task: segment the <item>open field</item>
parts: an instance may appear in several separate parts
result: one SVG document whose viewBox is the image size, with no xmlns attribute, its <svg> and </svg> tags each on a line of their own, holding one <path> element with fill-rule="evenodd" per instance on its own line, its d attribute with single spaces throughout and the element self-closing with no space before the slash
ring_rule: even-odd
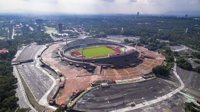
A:
<svg viewBox="0 0 200 112">
<path fill-rule="evenodd" d="M 109 48 L 106 46 L 92 46 L 90 47 L 84 48 L 82 52 L 82 49 L 79 49 L 78 52 L 86 58 L 103 57 L 107 57 L 109 54 L 113 54 L 114 52 L 114 50 L 110 48 Z"/>
<path fill-rule="evenodd" d="M 0 40 L 2 40 L 6 38 L 7 37 L 0 36 Z"/>
<path fill-rule="evenodd" d="M 51 34 L 53 33 L 56 34 L 59 32 L 55 29 L 57 28 L 49 27 L 45 26 L 46 33 Z"/>
</svg>

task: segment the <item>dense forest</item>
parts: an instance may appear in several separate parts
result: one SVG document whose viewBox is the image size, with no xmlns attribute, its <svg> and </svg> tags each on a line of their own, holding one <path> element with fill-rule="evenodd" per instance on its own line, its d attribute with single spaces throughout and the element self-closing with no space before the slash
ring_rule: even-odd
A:
<svg viewBox="0 0 200 112">
<path fill-rule="evenodd" d="M 183 44 L 193 48 L 196 49 L 200 50 L 200 42 L 199 38 L 200 34 L 200 19 L 194 17 L 194 18 L 175 17 L 147 16 L 138 16 L 124 15 L 122 16 L 118 15 L 115 15 L 111 16 L 63 16 L 59 18 L 58 17 L 53 19 L 53 20 L 58 21 L 62 21 L 62 23 L 69 27 L 78 26 L 79 26 L 83 27 L 85 31 L 90 32 L 91 35 L 95 37 L 104 37 L 108 35 L 118 35 L 135 36 L 139 36 L 145 39 L 157 39 L 168 40 L 175 44 Z"/>
<path fill-rule="evenodd" d="M 41 30 L 42 29 L 36 28 L 40 26 L 35 26 L 35 29 L 37 30 L 31 31 L 30 31 L 28 27 L 24 26 L 21 31 L 22 35 L 16 36 L 15 35 L 15 39 L 10 39 L 10 37 L 8 37 L 12 34 L 7 34 L 5 39 L 0 40 L 0 49 L 6 48 L 10 52 L 0 54 L 0 112 L 15 112 L 18 107 L 18 103 L 17 105 L 18 98 L 14 95 L 16 94 L 15 90 L 17 87 L 16 82 L 17 84 L 17 80 L 13 75 L 13 69 L 11 63 L 11 62 L 15 55 L 17 51 L 22 45 L 27 44 L 34 42 L 36 42 L 39 44 L 47 43 L 52 41 L 49 35 L 42 32 Z M 13 19 L 10 18 L 3 18 L 1 23 L 0 26 L 4 28 L 0 28 L 0 36 L 4 36 L 5 38 L 5 28 L 8 29 L 10 29 L 12 30 L 13 25 L 14 27 L 14 23 L 10 23 L 9 21 Z M 23 111 L 23 109 L 18 109 L 18 112 Z M 19 19 L 15 20 L 18 21 L 18 20 Z"/>
<path fill-rule="evenodd" d="M 11 61 L 15 54 L 17 49 L 17 43 L 16 43 L 13 41 L 0 41 L 0 48 L 7 48 L 9 51 L 9 53 L 4 54 L 0 54 L 0 112 L 14 112 L 18 106 L 17 103 L 18 98 L 15 95 L 15 90 L 17 86 L 16 85 L 17 80 L 16 79 L 12 74 L 13 70 L 11 63 Z"/>
</svg>

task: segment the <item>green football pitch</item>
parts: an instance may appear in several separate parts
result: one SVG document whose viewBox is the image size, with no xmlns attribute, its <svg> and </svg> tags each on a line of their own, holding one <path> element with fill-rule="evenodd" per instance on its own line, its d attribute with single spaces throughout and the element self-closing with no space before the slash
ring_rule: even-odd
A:
<svg viewBox="0 0 200 112">
<path fill-rule="evenodd" d="M 83 51 L 80 49 L 78 50 L 80 54 L 84 56 L 86 58 L 96 58 L 94 57 L 98 58 L 96 57 L 101 58 L 108 57 L 108 54 L 113 54 L 115 51 L 112 49 L 105 46 L 94 46 L 90 47 L 87 47 L 83 49 Z"/>
</svg>

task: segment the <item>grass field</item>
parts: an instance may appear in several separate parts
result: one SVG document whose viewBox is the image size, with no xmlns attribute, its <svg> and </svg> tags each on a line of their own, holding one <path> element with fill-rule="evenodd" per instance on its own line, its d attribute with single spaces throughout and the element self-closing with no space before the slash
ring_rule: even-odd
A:
<svg viewBox="0 0 200 112">
<path fill-rule="evenodd" d="M 3 40 L 7 38 L 5 37 L 0 36 L 0 40 Z"/>
<path fill-rule="evenodd" d="M 105 46 L 97 46 L 99 47 L 94 46 L 92 47 L 88 47 L 83 49 L 83 52 L 82 52 L 81 48 L 78 52 L 84 56 L 86 58 L 88 58 L 101 57 L 101 58 L 109 56 L 107 55 L 109 54 L 113 54 L 115 51 Z"/>
<path fill-rule="evenodd" d="M 45 26 L 46 33 L 51 34 L 52 33 L 57 34 L 59 32 L 55 29 L 57 28 L 49 27 Z"/>
</svg>

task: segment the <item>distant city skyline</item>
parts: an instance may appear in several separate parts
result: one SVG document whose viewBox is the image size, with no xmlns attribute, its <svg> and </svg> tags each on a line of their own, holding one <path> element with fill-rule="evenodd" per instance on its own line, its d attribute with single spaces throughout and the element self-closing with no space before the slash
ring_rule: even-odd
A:
<svg viewBox="0 0 200 112">
<path fill-rule="evenodd" d="M 140 12 L 140 14 L 165 15 L 183 15 L 188 14 L 189 16 L 192 15 L 200 15 L 200 0 L 1 0 L 0 3 L 0 13 L 10 14 L 14 13 L 25 14 L 137 14 L 137 12 Z"/>
</svg>

